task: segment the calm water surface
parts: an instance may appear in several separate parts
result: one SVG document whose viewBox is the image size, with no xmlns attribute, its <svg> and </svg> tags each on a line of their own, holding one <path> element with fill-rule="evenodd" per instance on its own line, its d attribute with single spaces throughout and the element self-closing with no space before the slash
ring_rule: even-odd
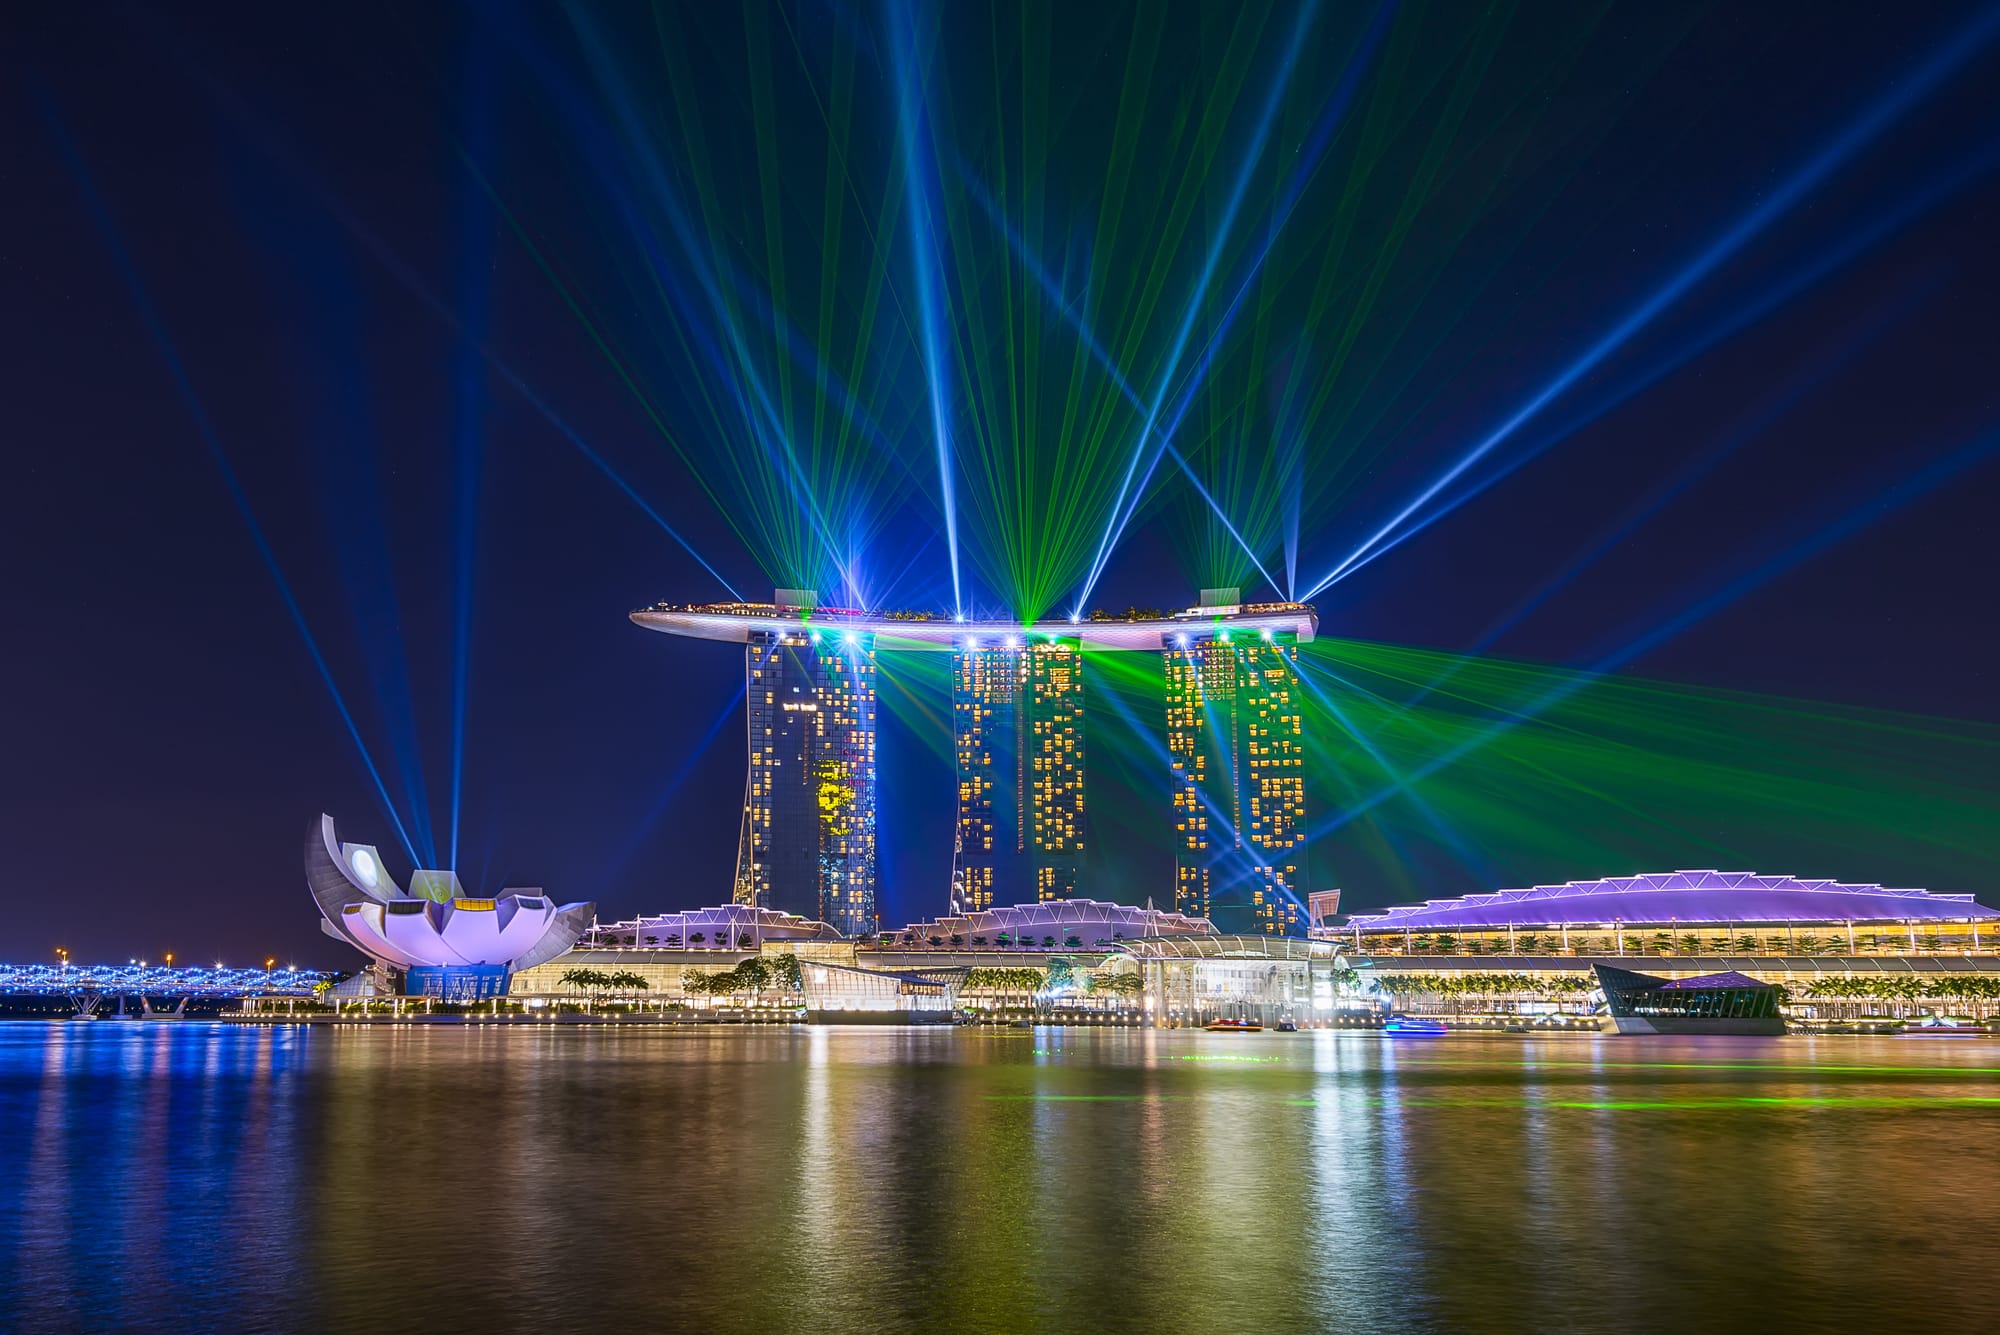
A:
<svg viewBox="0 0 2000 1335">
<path fill-rule="evenodd" d="M 208 1330 L 1190 1331 L 1995 1329 L 1993 1261 L 2000 1228 L 2000 1043 L 1890 1039 L 1389 1038 L 1357 1032 L 1286 1035 L 846 1029 L 731 1031 L 300 1029 L 0 1023 L 0 1330 Z"/>
</svg>

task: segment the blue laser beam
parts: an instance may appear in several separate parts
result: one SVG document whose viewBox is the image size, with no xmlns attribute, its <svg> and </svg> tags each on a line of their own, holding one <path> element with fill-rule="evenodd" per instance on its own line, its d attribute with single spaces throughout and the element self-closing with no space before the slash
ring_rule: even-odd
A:
<svg viewBox="0 0 2000 1335">
<path fill-rule="evenodd" d="M 1350 553 L 1304 595 L 1308 600 L 1337 580 L 1405 522 L 1638 332 L 1702 281 L 1880 136 L 1888 127 L 1957 72 L 2000 32 L 2000 6 L 1990 7 L 1931 54 L 1918 67 L 1851 121 L 1757 204 L 1627 314 Z"/>
<path fill-rule="evenodd" d="M 1006 239 L 1017 258 L 1051 300 L 1079 340 L 1126 401 L 1143 414 L 1147 406 L 1079 310 L 1081 299 L 1070 299 L 1060 281 L 1048 271 L 963 159 L 959 165 L 966 189 Z M 1259 557 L 1168 435 L 1159 434 L 1159 447 L 1167 451 L 1217 519 L 1274 591 L 1279 587 Z M 1082 615 L 1080 605 L 1072 614 Z"/>
<path fill-rule="evenodd" d="M 919 345 L 925 371 L 933 440 L 939 471 L 940 501 L 944 518 L 952 583 L 954 615 L 964 616 L 952 455 L 951 414 L 945 398 L 945 369 L 939 331 L 937 255 L 929 166 L 931 148 L 923 87 L 916 71 L 914 23 L 906 6 L 892 0 L 887 6 L 895 74 L 898 140 L 904 167 L 903 178 L 911 264 L 918 309 Z"/>
<path fill-rule="evenodd" d="M 489 312 L 493 216 L 469 180 L 461 195 L 458 282 L 462 326 L 454 358 L 453 505 L 454 531 L 452 578 L 449 866 L 457 868 L 463 803 L 479 498 L 483 450 L 484 360 L 480 344 Z M 464 70 L 466 114 L 461 118 L 475 137 L 467 149 L 474 161 L 491 147 L 494 91 L 491 52 L 483 41 L 472 42 Z"/>
<path fill-rule="evenodd" d="M 746 686 L 742 682 L 711 722 L 685 760 L 659 792 L 631 834 L 611 861 L 602 876 L 607 890 L 630 863 L 672 800 L 684 786 L 723 729 L 732 719 L 745 698 Z"/>
<path fill-rule="evenodd" d="M 1158 388 L 1148 405 L 1115 498 L 1106 531 L 1099 542 L 1077 602 L 1079 606 L 1087 602 L 1127 519 L 1126 500 L 1153 433 L 1216 269 L 1220 266 L 1224 247 L 1263 151 L 1308 32 L 1317 14 L 1317 3 L 1301 5 L 1287 45 L 1234 180 L 1182 318 L 1164 360 Z"/>
<path fill-rule="evenodd" d="M 1519 726 L 1534 719 L 1589 685 L 1860 531 L 1911 504 L 2000 453 L 2000 429 L 1988 429 L 1903 480 L 1871 494 L 1866 501 L 1667 618 L 1519 709 L 1509 709 L 1506 717 L 1408 773 L 1402 781 L 1387 786 L 1344 811 L 1315 833 L 1315 838 L 1327 835 Z"/>
<path fill-rule="evenodd" d="M 1344 581 L 1416 537 L 1583 429 L 1662 381 L 1736 335 L 1747 330 L 1959 192 L 2000 167 L 2000 140 L 1993 140 L 1920 189 L 1900 198 L 1897 205 L 1864 227 L 1848 234 L 1808 263 L 1733 310 L 1727 316 L 1522 449 L 1510 453 L 1499 466 L 1469 483 L 1347 568 L 1338 578 Z"/>
<path fill-rule="evenodd" d="M 1394 0 L 1382 4 L 1347 65 L 1274 207 L 1262 246 L 1253 258 L 1185 380 L 1162 439 L 1171 440 L 1190 409 L 1222 343 L 1290 217 L 1348 109 L 1397 9 Z M 1159 459 L 1156 451 L 1127 506 L 1124 487 L 1114 503 L 1112 518 L 1078 602 L 1085 602 L 1138 509 Z M 1183 338 L 1171 354 L 1161 388 L 1163 397 L 1178 366 L 1180 354 L 1208 280 L 1206 274 L 1183 326 Z M 1137 447 L 1142 452 L 1158 418 L 1159 396 L 1150 407 Z"/>
<path fill-rule="evenodd" d="M 206 409 L 79 150 L 46 93 L 36 89 L 33 99 L 150 336 L 249 536 L 263 562 L 326 689 L 399 840 L 414 865 L 419 861 L 416 847 L 314 635 L 298 601 Z"/>
<path fill-rule="evenodd" d="M 342 197 L 270 130 L 269 123 L 227 88 L 209 77 L 196 76 L 194 81 L 236 124 L 241 134 L 320 203 L 386 271 L 448 329 L 463 336 L 469 328 L 452 307 L 430 287 L 400 255 L 355 213 Z M 643 513 L 739 602 L 744 596 L 603 458 L 486 342 L 479 343 L 481 356 L 549 424 L 641 509 Z"/>
</svg>

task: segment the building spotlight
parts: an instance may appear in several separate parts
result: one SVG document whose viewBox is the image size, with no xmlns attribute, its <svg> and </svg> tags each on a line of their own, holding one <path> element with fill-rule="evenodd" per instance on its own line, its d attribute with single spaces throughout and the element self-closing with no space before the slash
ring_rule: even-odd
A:
<svg viewBox="0 0 2000 1335">
<path fill-rule="evenodd" d="M 1184 633 L 1180 633 L 1175 636 L 1177 645 L 1181 647 L 1186 647 L 1188 643 L 1188 636 Z"/>
<path fill-rule="evenodd" d="M 1267 627 L 1261 631 L 1262 639 L 1268 642 L 1273 639 L 1273 633 L 1271 629 Z"/>
<path fill-rule="evenodd" d="M 1020 648 L 1020 640 L 1018 636 L 1011 635 L 1006 638 L 1006 647 L 1011 649 Z"/>
<path fill-rule="evenodd" d="M 857 637 L 854 632 L 850 631 L 843 636 L 845 645 L 854 646 L 857 642 Z"/>
</svg>

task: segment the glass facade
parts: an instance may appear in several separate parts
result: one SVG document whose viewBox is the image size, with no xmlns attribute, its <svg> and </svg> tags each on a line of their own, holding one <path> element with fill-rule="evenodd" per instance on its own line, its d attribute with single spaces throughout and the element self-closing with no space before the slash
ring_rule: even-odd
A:
<svg viewBox="0 0 2000 1335">
<path fill-rule="evenodd" d="M 792 628 L 760 635 L 745 650 L 749 762 L 736 882 L 737 902 L 818 919 L 851 936 L 876 931 L 876 668 L 872 637 L 826 634 Z"/>
<path fill-rule="evenodd" d="M 1028 645 L 963 643 L 953 654 L 953 723 L 958 805 L 951 912 L 969 914 L 1001 904 L 1074 898 L 1079 893 L 1084 842 L 1084 696 L 1079 647 L 1070 641 L 1044 640 Z"/>
<path fill-rule="evenodd" d="M 1293 935 L 1302 931 L 1306 816 L 1302 701 L 1294 643 L 1218 633 L 1190 635 L 1164 658 L 1165 718 L 1171 769 L 1177 912 L 1214 919 L 1221 931 Z"/>
</svg>

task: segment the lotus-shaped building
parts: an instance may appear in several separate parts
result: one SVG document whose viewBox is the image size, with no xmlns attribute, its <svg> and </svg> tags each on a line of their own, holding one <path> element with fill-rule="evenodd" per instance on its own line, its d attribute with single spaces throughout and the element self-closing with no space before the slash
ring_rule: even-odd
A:
<svg viewBox="0 0 2000 1335">
<path fill-rule="evenodd" d="M 556 904 L 539 889 L 508 888 L 495 898 L 466 897 L 454 872 L 415 870 L 408 892 L 395 885 L 374 846 L 338 842 L 332 817 L 323 814 L 306 836 L 305 860 L 309 888 L 325 920 L 322 929 L 403 974 L 407 993 L 463 1000 L 502 995 L 513 971 L 545 962 L 569 950 L 595 919 L 595 903 Z"/>
</svg>

